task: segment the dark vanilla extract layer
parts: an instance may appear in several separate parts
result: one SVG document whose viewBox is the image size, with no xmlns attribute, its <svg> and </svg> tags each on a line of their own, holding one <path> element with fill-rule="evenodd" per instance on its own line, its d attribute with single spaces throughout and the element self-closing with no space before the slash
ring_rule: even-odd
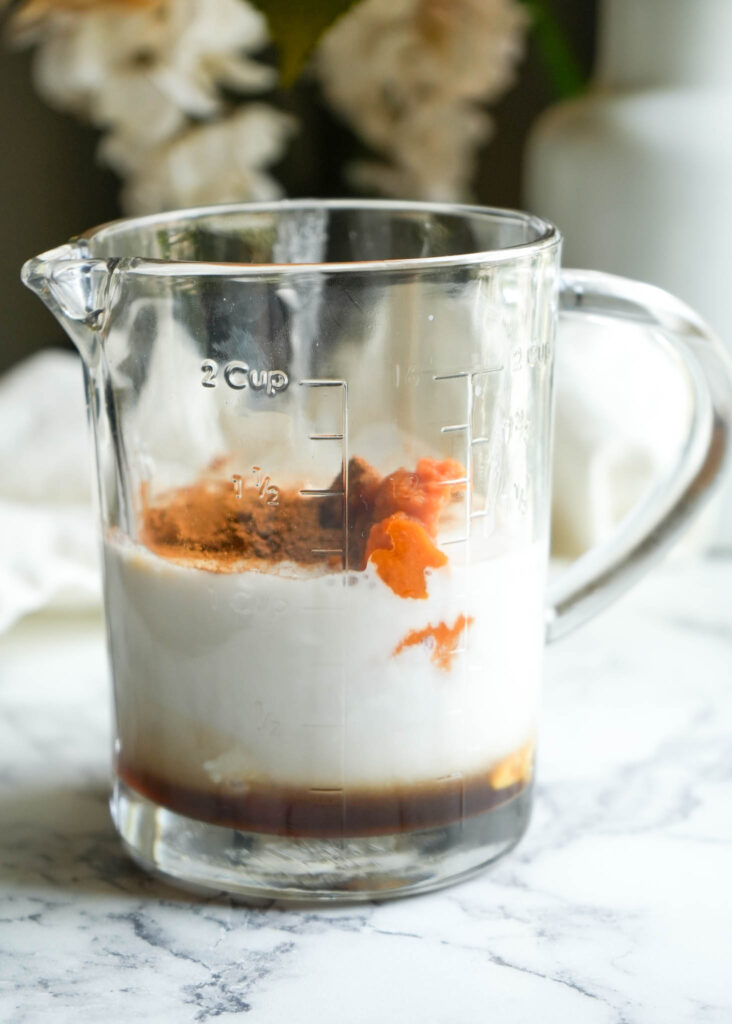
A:
<svg viewBox="0 0 732 1024">
<path fill-rule="evenodd" d="M 486 773 L 467 777 L 450 777 L 419 785 L 333 790 L 261 785 L 249 787 L 245 792 L 208 792 L 185 787 L 148 773 L 138 773 L 124 763 L 118 764 L 118 774 L 126 784 L 151 801 L 176 813 L 196 820 L 236 830 L 300 838 L 355 838 L 415 831 L 448 825 L 495 808 L 513 799 L 529 784 L 531 776 L 531 752 L 525 748 Z"/>
</svg>

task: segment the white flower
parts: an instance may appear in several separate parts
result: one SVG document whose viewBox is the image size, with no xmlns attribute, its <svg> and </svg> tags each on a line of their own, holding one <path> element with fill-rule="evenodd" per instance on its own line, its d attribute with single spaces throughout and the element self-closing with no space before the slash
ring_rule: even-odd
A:
<svg viewBox="0 0 732 1024">
<path fill-rule="evenodd" d="M 11 20 L 20 41 L 37 43 L 35 70 L 37 88 L 50 103 L 90 121 L 104 131 L 98 155 L 126 180 L 122 201 L 129 213 L 153 212 L 159 209 L 232 200 L 263 199 L 278 196 L 282 190 L 265 169 L 279 158 L 294 127 L 292 119 L 262 103 L 247 102 L 234 108 L 224 99 L 222 88 L 252 94 L 272 87 L 277 73 L 246 55 L 260 49 L 268 40 L 265 19 L 247 0 L 25 0 Z"/>
<path fill-rule="evenodd" d="M 163 147 L 131 177 L 123 193 L 123 203 L 127 212 L 140 214 L 173 208 L 239 200 L 263 200 L 277 198 L 281 193 L 280 185 L 264 170 L 282 155 L 289 137 L 295 128 L 290 117 L 264 104 L 251 103 L 220 120 L 193 128 Z"/>
<path fill-rule="evenodd" d="M 489 136 L 492 126 L 489 116 L 475 106 L 463 103 L 455 104 L 443 101 L 415 106 L 399 128 L 398 143 L 385 152 L 394 162 L 358 161 L 351 166 L 349 176 L 353 183 L 364 192 L 376 192 L 400 198 L 417 198 L 434 201 L 451 202 L 465 197 L 473 170 L 473 153 Z"/>
<path fill-rule="evenodd" d="M 258 50 L 268 40 L 264 18 L 246 0 L 142 0 L 113 3 L 81 4 L 58 3 L 54 6 L 36 1 L 29 9 L 43 8 L 32 24 L 37 47 L 34 73 L 38 90 L 49 103 L 87 120 L 109 132 L 101 154 L 123 174 L 143 161 L 148 151 L 169 139 L 184 127 L 190 117 L 211 118 L 222 109 L 220 86 L 252 93 L 272 86 L 275 71 L 244 56 Z"/>
<path fill-rule="evenodd" d="M 491 121 L 478 105 L 496 98 L 512 82 L 513 68 L 521 52 L 527 13 L 516 0 L 363 0 L 342 17 L 324 37 L 316 58 L 316 68 L 327 98 L 371 147 L 386 158 L 387 164 L 359 164 L 354 175 L 361 184 L 374 186 L 390 194 L 455 200 L 464 194 L 470 180 L 475 149 L 489 135 Z"/>
</svg>

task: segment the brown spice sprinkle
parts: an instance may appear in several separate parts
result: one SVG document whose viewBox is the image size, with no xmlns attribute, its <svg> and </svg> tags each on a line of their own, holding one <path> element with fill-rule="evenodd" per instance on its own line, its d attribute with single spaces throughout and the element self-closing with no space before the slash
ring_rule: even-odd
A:
<svg viewBox="0 0 732 1024">
<path fill-rule="evenodd" d="M 217 572 L 237 572 L 264 563 L 290 561 L 303 565 L 324 564 L 323 554 L 314 554 L 314 549 L 333 549 L 341 546 L 342 530 L 321 526 L 317 500 L 303 498 L 297 490 L 280 490 L 276 507 L 263 502 L 256 487 L 247 487 L 237 490 L 231 480 L 211 477 L 171 492 L 154 504 L 148 504 L 144 492 L 142 496 L 141 540 L 153 552 L 165 558 Z"/>
<path fill-rule="evenodd" d="M 155 553 L 170 560 L 217 572 L 236 572 L 246 568 L 264 568 L 263 563 L 293 562 L 305 566 L 319 564 L 336 570 L 342 568 L 342 558 L 321 553 L 343 547 L 343 498 L 337 497 L 320 498 L 301 495 L 299 488 L 278 491 L 277 504 L 270 504 L 255 486 L 236 486 L 232 477 L 222 477 L 223 460 L 217 460 L 198 482 L 172 491 L 151 503 L 145 484 L 141 490 L 141 542 Z M 384 478 L 364 460 L 354 456 L 348 465 L 349 538 L 349 567 L 360 570 L 366 568 L 368 540 L 381 523 L 397 514 L 422 526 L 432 538 L 436 535 L 441 510 L 465 484 L 452 482 L 465 476 L 463 467 L 453 460 L 420 459 L 414 472 L 400 469 Z M 340 474 L 328 488 L 335 491 L 343 487 Z"/>
</svg>

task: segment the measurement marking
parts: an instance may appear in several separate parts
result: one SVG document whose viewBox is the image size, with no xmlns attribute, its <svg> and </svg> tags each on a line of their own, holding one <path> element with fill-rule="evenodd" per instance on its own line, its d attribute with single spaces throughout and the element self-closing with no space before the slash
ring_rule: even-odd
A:
<svg viewBox="0 0 732 1024">
<path fill-rule="evenodd" d="M 504 364 L 499 366 L 457 371 L 452 373 L 434 374 L 432 378 L 434 382 L 465 379 L 466 385 L 465 399 L 466 407 L 466 422 L 446 425 L 440 428 L 441 434 L 458 433 L 465 433 L 466 459 L 466 477 L 442 482 L 444 486 L 466 485 L 468 489 L 466 494 L 464 535 L 442 541 L 441 546 L 464 544 L 466 548 L 466 557 L 470 565 L 470 546 L 473 520 L 486 519 L 490 514 L 488 509 L 473 510 L 473 500 L 472 487 L 474 471 L 473 460 L 473 452 L 478 445 L 492 444 L 494 439 L 485 435 L 472 436 L 473 425 L 472 421 L 475 397 L 483 394 L 483 389 L 475 385 L 477 377 L 498 373 L 504 370 Z"/>
<path fill-rule="evenodd" d="M 343 546 L 336 549 L 311 549 L 314 555 L 339 555 L 342 560 L 342 566 L 344 573 L 348 572 L 349 507 L 347 498 L 349 485 L 349 435 L 348 386 L 346 380 L 324 379 L 317 378 L 299 381 L 300 386 L 315 388 L 341 388 L 343 393 L 340 431 L 322 432 L 310 434 L 309 439 L 314 442 L 325 441 L 336 441 L 342 444 L 341 469 L 341 489 L 332 489 L 304 488 L 299 491 L 301 496 L 316 498 L 340 498 L 342 503 L 342 533 L 344 540 Z"/>
<path fill-rule="evenodd" d="M 460 371 L 454 373 L 438 375 L 433 375 L 433 381 L 439 381 L 466 378 L 475 376 L 500 372 L 504 369 L 503 365 L 496 367 L 472 370 Z"/>
<path fill-rule="evenodd" d="M 468 640 L 468 634 L 470 625 L 470 621 L 466 620 L 462 630 L 462 638 L 460 644 L 451 650 L 450 655 L 459 655 L 468 653 L 469 649 Z M 460 603 L 467 603 L 467 595 L 460 595 Z"/>
<path fill-rule="evenodd" d="M 439 381 L 446 380 L 463 378 L 470 375 L 470 371 L 460 371 L 451 374 L 437 375 L 433 375 L 433 381 Z"/>
<path fill-rule="evenodd" d="M 453 486 L 457 485 L 466 484 L 470 482 L 469 477 L 464 477 L 445 480 L 436 481 L 438 486 Z"/>
<path fill-rule="evenodd" d="M 298 492 L 301 496 L 310 497 L 343 497 L 346 491 L 342 490 L 336 490 L 302 489 Z"/>
<path fill-rule="evenodd" d="M 342 468 L 342 480 L 344 493 L 343 498 L 343 536 L 344 540 L 342 562 L 344 573 L 349 571 L 349 521 L 350 515 L 348 495 L 349 491 L 349 422 L 348 399 L 348 384 L 343 382 L 343 414 L 342 427 L 344 436 L 343 441 Z M 343 719 L 345 724 L 345 710 L 344 708 Z M 345 736 L 345 727 L 343 734 Z"/>
</svg>

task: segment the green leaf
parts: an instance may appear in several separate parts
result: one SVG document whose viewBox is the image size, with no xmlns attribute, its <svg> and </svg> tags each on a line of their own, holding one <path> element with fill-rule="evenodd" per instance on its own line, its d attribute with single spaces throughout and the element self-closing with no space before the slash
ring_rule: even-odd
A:
<svg viewBox="0 0 732 1024">
<path fill-rule="evenodd" d="M 327 28 L 352 6 L 358 0 L 251 0 L 267 19 L 272 38 L 279 51 L 280 73 L 283 85 L 288 86 L 293 84 L 308 57 Z"/>
<path fill-rule="evenodd" d="M 538 46 L 555 90 L 560 98 L 567 98 L 580 94 L 586 89 L 587 83 L 567 38 L 554 15 L 544 0 L 522 0 L 530 13 Z"/>
</svg>

